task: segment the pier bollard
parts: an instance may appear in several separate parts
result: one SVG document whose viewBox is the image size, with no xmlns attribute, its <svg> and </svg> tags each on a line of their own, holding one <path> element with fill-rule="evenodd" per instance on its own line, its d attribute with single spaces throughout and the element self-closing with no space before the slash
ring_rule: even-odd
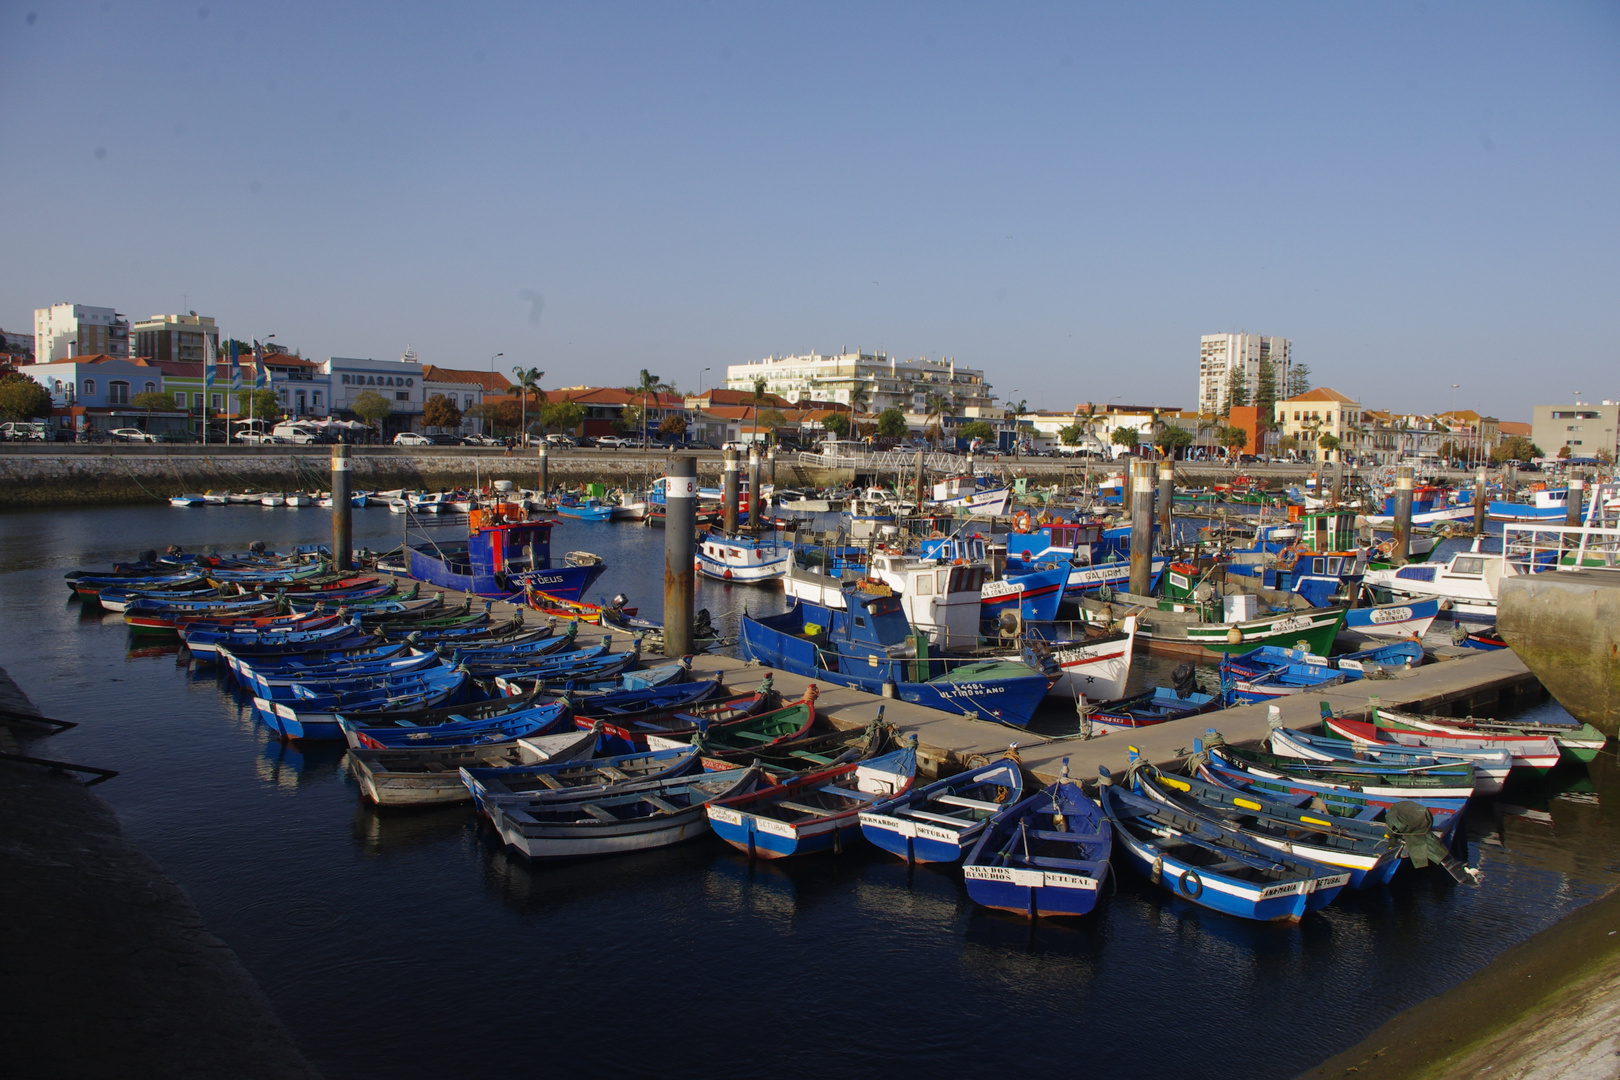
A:
<svg viewBox="0 0 1620 1080">
<path fill-rule="evenodd" d="M 767 465 L 768 483 L 773 489 L 773 495 L 777 482 L 776 469 L 778 448 L 774 444 L 769 447 L 767 454 Z"/>
<path fill-rule="evenodd" d="M 542 501 L 545 497 L 549 486 L 549 471 L 548 446 L 543 440 L 538 449 L 539 476 L 538 474 L 539 493 Z"/>
<path fill-rule="evenodd" d="M 1567 483 L 1566 527 L 1575 527 L 1582 524 L 1582 505 L 1584 494 L 1585 480 L 1583 476 L 1573 473 Z"/>
<path fill-rule="evenodd" d="M 758 443 L 751 443 L 749 451 L 748 473 L 750 497 L 749 512 L 749 530 L 757 536 L 760 532 L 765 515 L 764 501 L 761 490 L 761 462 Z"/>
<path fill-rule="evenodd" d="M 723 471 L 722 526 L 725 535 L 734 535 L 738 532 L 739 502 L 738 452 L 734 449 L 726 449 L 724 453 Z"/>
<path fill-rule="evenodd" d="M 1153 530 L 1153 510 L 1154 490 L 1152 482 L 1153 462 L 1138 459 L 1132 462 L 1131 471 L 1132 480 L 1130 498 L 1130 590 L 1134 595 L 1143 596 L 1148 595 L 1151 573 Z"/>
<path fill-rule="evenodd" d="M 664 596 L 664 654 L 670 657 L 681 657 L 693 653 L 693 624 L 695 537 L 695 511 L 697 496 L 696 459 L 688 454 L 671 458 L 666 486 L 666 506 Z"/>
<path fill-rule="evenodd" d="M 1167 457 L 1160 461 L 1158 467 L 1158 515 L 1160 536 L 1159 544 L 1161 551 L 1168 551 L 1171 545 L 1173 533 L 1172 514 L 1174 468 L 1173 460 Z"/>
<path fill-rule="evenodd" d="M 1476 470 L 1474 502 L 1474 533 L 1476 537 L 1484 535 L 1488 504 L 1487 499 L 1487 476 L 1486 469 L 1482 466 Z"/>
<path fill-rule="evenodd" d="M 352 517 L 350 463 L 350 447 L 345 444 L 335 444 L 331 452 L 331 480 L 330 487 L 332 503 L 333 550 L 334 570 L 352 570 Z"/>
<path fill-rule="evenodd" d="M 1333 484 L 1332 491 L 1332 506 L 1337 507 L 1342 503 L 1343 483 L 1343 463 L 1342 457 L 1334 462 Z"/>
<path fill-rule="evenodd" d="M 1397 470 L 1393 530 L 1394 549 L 1391 561 L 1396 565 L 1403 565 L 1409 561 L 1412 522 L 1413 470 L 1412 466 L 1399 466 Z"/>
<path fill-rule="evenodd" d="M 915 463 L 915 476 L 914 480 L 916 491 L 917 510 L 919 514 L 924 513 L 925 489 L 925 454 L 923 448 L 918 446 Z"/>
</svg>

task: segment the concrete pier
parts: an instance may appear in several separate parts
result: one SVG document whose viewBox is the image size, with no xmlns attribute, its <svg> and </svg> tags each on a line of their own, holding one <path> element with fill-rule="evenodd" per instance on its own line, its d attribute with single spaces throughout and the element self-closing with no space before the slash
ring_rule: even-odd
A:
<svg viewBox="0 0 1620 1080">
<path fill-rule="evenodd" d="M 1612 737 L 1620 732 L 1620 573 L 1602 568 L 1507 576 L 1501 581 L 1497 624 L 1500 633 L 1547 689 L 1571 715 L 1597 727 Z"/>
</svg>

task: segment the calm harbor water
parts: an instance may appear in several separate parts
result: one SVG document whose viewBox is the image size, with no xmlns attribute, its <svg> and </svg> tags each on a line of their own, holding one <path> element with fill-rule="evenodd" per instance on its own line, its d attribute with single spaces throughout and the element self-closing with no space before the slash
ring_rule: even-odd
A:
<svg viewBox="0 0 1620 1080">
<path fill-rule="evenodd" d="M 336 747 L 290 748 L 272 741 L 225 682 L 177 666 L 175 645 L 131 636 L 117 616 L 83 613 L 60 575 L 169 545 L 237 551 L 258 538 L 273 547 L 327 539 L 328 516 L 312 510 L 156 507 L 0 515 L 0 662 L 46 714 L 82 724 L 48 741 L 50 755 L 122 770 L 98 791 L 115 806 L 127 832 L 190 892 L 210 927 L 230 943 L 263 986 L 309 1056 L 332 1078 L 486 1076 L 528 1067 L 564 1075 L 771 1076 L 968 1075 L 1085 1070 L 1122 1077 L 1288 1078 L 1356 1040 L 1398 1010 L 1457 982 L 1499 953 L 1600 893 L 1620 876 L 1620 780 L 1612 754 L 1511 788 L 1472 813 L 1468 861 L 1484 870 L 1479 886 L 1457 886 L 1436 872 L 1405 873 L 1388 889 L 1349 895 L 1297 926 L 1257 926 L 1203 912 L 1126 875 L 1091 919 L 1036 924 L 975 909 L 953 870 L 911 869 L 860 846 L 836 856 L 756 865 L 713 839 L 643 856 L 538 868 L 506 855 L 467 807 L 389 814 L 363 803 Z M 596 550 L 609 564 L 597 592 L 624 592 L 651 615 L 659 610 L 663 534 L 633 526 L 561 524 L 553 551 Z M 703 583 L 697 603 L 718 616 L 781 609 L 781 592 Z M 355 513 L 356 543 L 379 549 L 398 543 L 399 518 L 370 509 Z M 1548 703 L 1528 715 L 1562 715 Z"/>
</svg>

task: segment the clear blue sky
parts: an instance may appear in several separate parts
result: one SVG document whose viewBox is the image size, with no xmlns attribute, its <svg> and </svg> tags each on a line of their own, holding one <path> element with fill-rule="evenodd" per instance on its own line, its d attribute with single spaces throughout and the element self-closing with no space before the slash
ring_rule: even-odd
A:
<svg viewBox="0 0 1620 1080">
<path fill-rule="evenodd" d="M 538 4 L 56 3 L 1 3 L 5 234 L 0 326 L 25 331 L 35 307 L 62 300 L 113 306 L 135 317 L 193 307 L 244 339 L 271 333 L 308 355 L 396 356 L 409 342 L 425 361 L 464 367 L 541 367 L 546 385 L 627 383 L 643 366 L 687 388 L 764 354 L 862 346 L 983 366 L 1000 394 L 1059 409 L 1092 399 L 1194 404 L 1199 334 L 1239 329 L 1289 337 L 1318 380 L 1375 406 L 1427 411 L 1457 404 L 1524 420 L 1535 401 L 1620 398 L 1620 4 L 1606 3 L 1445 4 Z"/>
</svg>

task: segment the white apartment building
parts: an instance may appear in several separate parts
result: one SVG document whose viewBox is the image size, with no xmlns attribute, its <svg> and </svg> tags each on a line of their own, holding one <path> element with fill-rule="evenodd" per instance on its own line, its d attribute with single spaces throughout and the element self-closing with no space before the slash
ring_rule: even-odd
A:
<svg viewBox="0 0 1620 1080">
<path fill-rule="evenodd" d="M 35 309 L 35 363 L 44 363 L 87 355 L 104 355 L 125 358 L 130 356 L 130 322 L 113 309 L 68 303 L 59 303 L 47 308 Z"/>
<path fill-rule="evenodd" d="M 1258 385 L 1261 363 L 1272 364 L 1278 398 L 1286 395 L 1291 362 L 1291 343 L 1289 339 L 1242 333 L 1202 335 L 1200 348 L 1198 412 L 1225 413 L 1226 396 L 1233 367 L 1242 367 L 1251 405 Z"/>
<path fill-rule="evenodd" d="M 751 392 L 757 380 L 764 379 L 765 390 L 792 401 L 822 401 L 850 405 L 860 396 L 860 410 L 873 414 L 894 406 L 907 413 L 929 413 L 928 397 L 937 393 L 946 399 L 946 413 L 955 416 L 1001 418 L 1002 410 L 996 405 L 983 371 L 956 364 L 955 359 L 930 360 L 923 358 L 900 360 L 885 353 L 859 350 L 835 355 L 811 354 L 767 358 L 727 367 L 726 388 Z"/>
</svg>

